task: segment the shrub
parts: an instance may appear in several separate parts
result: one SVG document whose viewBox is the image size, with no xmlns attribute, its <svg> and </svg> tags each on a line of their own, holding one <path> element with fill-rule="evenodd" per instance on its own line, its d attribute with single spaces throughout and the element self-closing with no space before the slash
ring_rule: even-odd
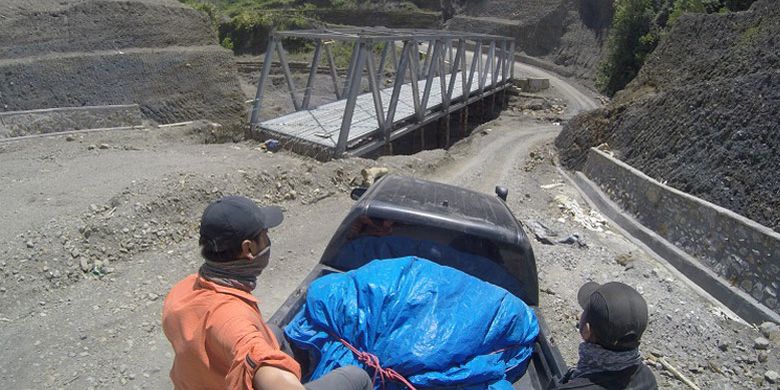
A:
<svg viewBox="0 0 780 390">
<path fill-rule="evenodd" d="M 651 33 L 652 21 L 654 14 L 650 0 L 617 0 L 615 4 L 615 13 L 607 44 L 607 58 L 601 65 L 597 81 L 597 85 L 602 92 L 611 96 L 626 85 L 635 77 L 642 65 L 646 56 L 654 49 L 657 42 L 656 36 Z"/>
<path fill-rule="evenodd" d="M 234 49 L 234 44 L 231 38 L 229 37 L 230 36 L 226 37 L 222 40 L 221 45 L 222 46 L 227 49 L 233 51 Z"/>
<path fill-rule="evenodd" d="M 611 96 L 624 87 L 635 77 L 647 57 L 654 49 L 673 24 L 685 13 L 721 13 L 746 10 L 756 0 L 615 0 L 615 10 L 606 48 L 607 54 L 605 61 L 601 64 L 597 78 L 597 87 L 604 93 Z"/>
</svg>

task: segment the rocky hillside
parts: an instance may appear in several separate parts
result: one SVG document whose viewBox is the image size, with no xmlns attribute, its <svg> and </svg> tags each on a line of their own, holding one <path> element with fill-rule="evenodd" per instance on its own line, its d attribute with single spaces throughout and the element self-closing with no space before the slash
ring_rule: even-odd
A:
<svg viewBox="0 0 780 390">
<path fill-rule="evenodd" d="M 608 143 L 621 159 L 658 180 L 732 210 L 776 230 L 780 231 L 780 139 L 780 50 L 780 8 L 775 0 L 758 0 L 748 11 L 722 15 L 688 15 L 681 17 L 645 64 L 636 78 L 606 108 L 578 117 L 567 125 L 556 141 L 563 164 L 573 169 L 581 167 L 588 147 Z"/>
<path fill-rule="evenodd" d="M 552 68 L 562 74 L 576 76 L 591 84 L 595 78 L 597 67 L 603 56 L 603 49 L 613 12 L 611 0 L 592 0 L 588 1 L 572 0 L 502 0 L 478 1 L 454 0 L 450 9 L 445 8 L 444 13 L 454 15 L 447 23 L 448 27 L 453 30 L 463 30 L 514 36 L 517 40 L 517 50 L 549 62 Z"/>
<path fill-rule="evenodd" d="M 541 60 L 545 66 L 566 76 L 576 76 L 592 86 L 596 76 L 596 70 L 603 56 L 603 50 L 613 13 L 612 0 L 390 0 L 358 1 L 354 0 L 319 0 L 312 2 L 296 2 L 310 6 L 304 13 L 326 23 L 372 26 L 419 28 L 442 28 L 511 36 L 517 38 L 517 50 Z M 219 0 L 206 0 L 218 5 L 223 3 Z M 267 7 L 273 7 L 278 2 L 268 2 Z"/>
<path fill-rule="evenodd" d="M 53 108 L 136 104 L 147 119 L 162 123 L 201 119 L 208 119 L 238 128 L 244 110 L 233 58 L 230 52 L 218 46 L 215 29 L 206 15 L 174 0 L 70 0 L 53 2 L 48 0 L 3 0 L 0 6 L 0 72 L 3 76 L 0 86 L 0 112 L 7 115 L 12 112 Z"/>
</svg>

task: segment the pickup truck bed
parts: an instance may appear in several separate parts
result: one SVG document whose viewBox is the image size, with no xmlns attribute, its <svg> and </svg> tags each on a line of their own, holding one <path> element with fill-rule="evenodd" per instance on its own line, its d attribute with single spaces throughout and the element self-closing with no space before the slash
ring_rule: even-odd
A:
<svg viewBox="0 0 780 390">
<path fill-rule="evenodd" d="M 486 258 L 501 266 L 494 268 L 506 274 L 492 276 L 481 274 L 481 279 L 503 287 L 519 297 L 535 310 L 539 323 L 540 331 L 526 374 L 512 386 L 518 389 L 546 389 L 551 382 L 566 372 L 566 366 L 550 335 L 548 326 L 538 308 L 538 286 L 535 259 L 526 235 L 503 201 L 497 197 L 443 184 L 398 176 L 385 176 L 362 194 L 334 235 L 319 262 L 271 318 L 269 322 L 284 328 L 303 305 L 308 287 L 313 280 L 330 273 L 348 271 L 362 264 L 347 264 L 337 255 L 344 245 L 361 234 L 360 227 L 367 219 L 380 225 L 385 221 L 391 221 L 392 227 L 382 234 L 433 241 Z M 304 358 L 303 371 L 308 371 Z"/>
</svg>

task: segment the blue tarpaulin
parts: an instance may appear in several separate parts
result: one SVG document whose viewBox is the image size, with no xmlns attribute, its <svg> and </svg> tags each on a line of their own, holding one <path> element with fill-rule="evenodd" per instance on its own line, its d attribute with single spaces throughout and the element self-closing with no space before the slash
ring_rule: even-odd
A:
<svg viewBox="0 0 780 390">
<path fill-rule="evenodd" d="M 366 366 L 337 338 L 343 338 L 357 349 L 377 356 L 382 367 L 394 369 L 418 388 L 453 387 L 468 389 L 511 389 L 511 383 L 525 372 L 539 329 L 533 310 L 515 296 L 500 287 L 487 283 L 453 268 L 442 266 L 427 260 L 411 256 L 394 259 L 377 260 L 353 271 L 326 275 L 312 282 L 308 290 L 305 304 L 285 330 L 288 337 L 297 347 L 310 351 L 315 367 L 309 379 L 314 380 L 339 367 L 347 365 Z M 402 389 L 402 385 L 391 383 L 385 388 Z"/>
<path fill-rule="evenodd" d="M 353 269 L 358 268 L 375 259 L 389 259 L 410 256 L 415 256 L 427 259 L 442 265 L 453 267 L 484 281 L 488 281 L 499 286 L 520 297 L 524 297 L 524 291 L 520 281 L 515 278 L 503 267 L 485 257 L 456 250 L 448 245 L 444 245 L 434 241 L 391 236 L 385 237 L 364 236 L 346 243 L 338 253 L 339 265 L 341 269 Z"/>
</svg>

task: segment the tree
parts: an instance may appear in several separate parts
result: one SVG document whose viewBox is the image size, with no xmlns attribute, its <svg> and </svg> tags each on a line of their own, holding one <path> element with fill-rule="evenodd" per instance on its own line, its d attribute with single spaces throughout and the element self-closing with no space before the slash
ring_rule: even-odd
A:
<svg viewBox="0 0 780 390">
<path fill-rule="evenodd" d="M 676 20 L 684 13 L 703 13 L 707 11 L 704 4 L 703 0 L 676 0 L 673 8 L 669 18 L 669 25 L 673 25 Z"/>
<path fill-rule="evenodd" d="M 645 57 L 654 49 L 657 43 L 657 35 L 651 31 L 652 23 L 655 13 L 652 6 L 651 0 L 616 0 L 615 5 L 615 13 L 607 44 L 607 58 L 600 68 L 600 73 L 596 84 L 602 92 L 610 96 L 627 85 L 636 75 L 644 62 Z"/>
</svg>

